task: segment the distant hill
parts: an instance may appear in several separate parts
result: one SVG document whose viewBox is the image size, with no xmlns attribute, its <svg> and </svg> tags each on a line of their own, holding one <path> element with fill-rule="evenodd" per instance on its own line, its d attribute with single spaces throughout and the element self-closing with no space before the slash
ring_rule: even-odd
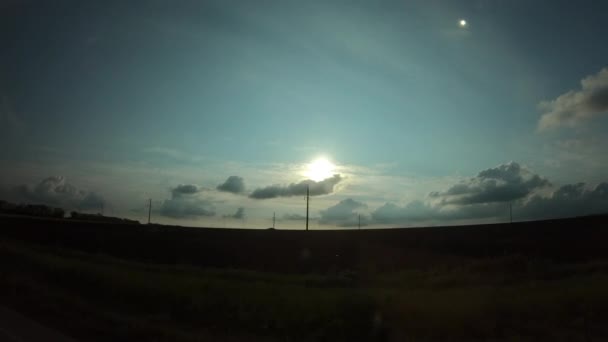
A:
<svg viewBox="0 0 608 342">
<path fill-rule="evenodd" d="M 66 214 L 65 210 L 61 208 L 37 204 L 17 204 L 2 200 L 0 200 L 0 214 L 15 215 L 42 218 L 64 219 Z M 72 220 L 100 222 L 123 224 L 139 224 L 139 221 L 122 218 L 106 216 L 100 214 L 80 213 L 75 211 L 71 211 L 69 219 Z"/>
</svg>

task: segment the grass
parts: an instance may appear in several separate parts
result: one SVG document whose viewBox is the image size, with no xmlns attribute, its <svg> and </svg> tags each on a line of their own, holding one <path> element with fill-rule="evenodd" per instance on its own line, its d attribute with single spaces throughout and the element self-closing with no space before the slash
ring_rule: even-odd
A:
<svg viewBox="0 0 608 342">
<path fill-rule="evenodd" d="M 52 254 L 46 249 L 38 249 L 21 244 L 4 242 L 0 247 L 3 275 L 2 292 L 11 296 L 36 298 L 60 311 L 65 304 L 77 311 L 86 311 L 91 320 L 110 321 L 117 326 L 129 326 L 128 335 L 153 334 L 169 340 L 190 340 L 187 336 L 196 336 L 200 331 L 248 333 L 262 336 L 326 340 L 349 340 L 369 333 L 374 304 L 371 297 L 359 289 L 327 287 L 323 282 L 332 282 L 331 277 L 309 276 L 287 276 L 235 270 L 205 270 L 188 267 L 156 266 L 124 261 L 98 255 L 94 256 L 75 253 Z M 81 315 L 77 315 L 69 320 L 79 320 Z M 87 322 L 78 322 L 78 325 L 87 326 Z M 128 331 L 116 331 L 117 336 Z"/>
<path fill-rule="evenodd" d="M 0 243 L 0 297 L 4 303 L 66 333 L 85 340 L 102 341 L 145 340 L 154 341 L 237 341 L 241 340 L 282 341 L 592 341 L 608 339 L 608 261 L 600 260 L 582 263 L 561 263 L 518 255 L 481 259 L 460 259 L 456 262 L 435 263 L 423 268 L 404 268 L 389 272 L 366 271 L 328 274 L 280 274 L 228 269 L 206 269 L 183 265 L 165 265 L 134 262 L 97 254 L 79 252 L 4 239 Z"/>
</svg>

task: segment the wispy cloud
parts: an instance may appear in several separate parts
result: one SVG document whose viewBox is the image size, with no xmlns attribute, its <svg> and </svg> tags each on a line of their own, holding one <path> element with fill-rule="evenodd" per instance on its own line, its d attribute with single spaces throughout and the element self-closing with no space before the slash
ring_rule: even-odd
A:
<svg viewBox="0 0 608 342">
<path fill-rule="evenodd" d="M 168 148 L 164 147 L 150 147 L 144 149 L 143 152 L 151 155 L 155 155 L 176 161 L 183 162 L 187 162 L 192 163 L 204 161 L 205 157 L 198 155 L 191 154 L 177 149 Z"/>
</svg>

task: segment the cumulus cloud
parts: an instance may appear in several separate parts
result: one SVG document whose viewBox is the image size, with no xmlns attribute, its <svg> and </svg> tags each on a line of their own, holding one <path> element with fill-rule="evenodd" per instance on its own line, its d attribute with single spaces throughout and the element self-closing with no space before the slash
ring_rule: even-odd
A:
<svg viewBox="0 0 608 342">
<path fill-rule="evenodd" d="M 431 192 L 428 197 L 439 201 L 441 205 L 451 204 L 462 205 L 502 202 L 507 202 L 526 197 L 534 191 L 543 187 L 550 185 L 548 180 L 522 167 L 517 162 L 512 162 L 482 171 L 476 176 L 453 186 L 444 192 Z"/>
<path fill-rule="evenodd" d="M 200 192 L 200 188 L 196 185 L 192 184 L 180 184 L 171 190 L 172 194 L 174 198 L 177 197 L 191 195 L 195 194 L 199 192 Z"/>
<path fill-rule="evenodd" d="M 550 185 L 546 179 L 523 168 L 516 163 L 509 163 L 482 171 L 477 176 L 453 186 L 442 192 L 432 192 L 425 201 L 413 201 L 403 206 L 392 203 L 387 203 L 375 209 L 371 215 L 373 222 L 379 224 L 398 224 L 419 223 L 423 221 L 438 221 L 445 222 L 459 220 L 476 220 L 487 219 L 505 222 L 509 216 L 509 209 L 512 204 L 514 220 L 527 220 L 568 217 L 602 213 L 608 213 L 608 183 L 601 183 L 591 190 L 582 183 L 564 185 L 545 195 L 537 191 Z"/>
<path fill-rule="evenodd" d="M 230 215 L 224 215 L 225 218 L 244 219 L 245 217 L 245 208 L 243 207 L 239 207 L 235 213 Z"/>
<path fill-rule="evenodd" d="M 583 183 L 565 185 L 560 187 L 549 196 L 545 197 L 538 195 L 531 197 L 530 200 L 523 204 L 515 210 L 516 217 L 523 219 L 536 219 L 566 217 L 580 216 L 594 214 L 603 214 L 608 213 L 608 183 L 601 183 L 594 188 L 590 189 Z"/>
<path fill-rule="evenodd" d="M 358 225 L 359 216 L 361 211 L 367 209 L 367 205 L 349 198 L 341 201 L 333 206 L 321 211 L 320 215 L 319 223 L 326 224 L 330 224 L 340 226 L 354 226 Z M 362 225 L 366 225 L 368 220 L 367 216 L 361 215 L 361 221 Z"/>
<path fill-rule="evenodd" d="M 180 184 L 171 190 L 172 198 L 163 201 L 159 211 L 160 215 L 177 219 L 202 217 L 215 215 L 215 208 L 212 201 L 202 198 L 198 196 L 201 190 L 197 185 L 191 184 Z"/>
<path fill-rule="evenodd" d="M 13 188 L 9 196 L 14 200 L 24 202 L 42 204 L 62 207 L 66 209 L 75 209 L 82 210 L 99 209 L 104 205 L 105 201 L 102 196 L 96 193 L 81 189 L 67 182 L 66 178 L 62 176 L 52 176 L 44 179 L 33 186 L 26 184 L 19 185 Z"/>
<path fill-rule="evenodd" d="M 240 194 L 244 192 L 245 192 L 245 184 L 243 178 L 238 176 L 231 176 L 227 178 L 225 182 L 217 186 L 217 190 L 236 194 Z"/>
<path fill-rule="evenodd" d="M 308 188 L 311 196 L 315 196 L 329 194 L 333 192 L 335 187 L 343 178 L 338 174 L 335 174 L 334 176 L 321 181 L 305 180 L 298 183 L 292 183 L 287 186 L 275 185 L 257 189 L 252 192 L 249 197 L 256 199 L 267 199 L 279 197 L 305 196 Z"/>
<path fill-rule="evenodd" d="M 539 122 L 539 129 L 543 130 L 563 126 L 573 126 L 597 116 L 608 114 L 608 68 L 604 68 L 596 74 L 589 76 L 581 80 L 581 89 L 576 91 L 572 90 L 565 93 L 553 100 L 540 102 L 539 107 L 543 112 Z"/>
</svg>

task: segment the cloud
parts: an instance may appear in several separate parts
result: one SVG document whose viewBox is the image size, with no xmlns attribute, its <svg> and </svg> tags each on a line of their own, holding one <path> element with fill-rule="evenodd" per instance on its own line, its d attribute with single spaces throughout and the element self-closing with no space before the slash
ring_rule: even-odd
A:
<svg viewBox="0 0 608 342">
<path fill-rule="evenodd" d="M 181 184 L 172 189 L 171 191 L 174 198 L 182 196 L 192 195 L 197 193 L 201 191 L 199 187 L 197 185 L 191 184 Z"/>
<path fill-rule="evenodd" d="M 81 189 L 67 182 L 66 178 L 62 176 L 51 176 L 42 180 L 37 184 L 33 186 L 26 184 L 19 185 L 13 188 L 10 195 L 14 200 L 31 203 L 37 203 L 55 206 L 60 206 L 66 209 L 74 209 L 83 210 L 100 209 L 106 203 L 101 195 Z"/>
<path fill-rule="evenodd" d="M 306 219 L 306 217 L 305 215 L 297 214 L 286 214 L 284 215 L 283 216 L 283 220 L 294 221 L 301 221 Z"/>
<path fill-rule="evenodd" d="M 452 204 L 461 205 L 502 202 L 507 202 L 526 197 L 534 191 L 543 187 L 551 185 L 548 180 L 537 175 L 522 167 L 517 162 L 512 162 L 481 171 L 477 176 L 453 186 L 444 192 L 431 192 L 428 196 L 432 199 L 439 200 L 441 205 Z"/>
<path fill-rule="evenodd" d="M 434 204 L 429 202 L 413 201 L 402 207 L 392 203 L 387 203 L 372 212 L 372 222 L 380 224 L 403 224 L 420 223 L 426 221 L 439 221 L 444 222 L 462 220 L 499 219 L 506 220 L 508 217 L 509 204 L 503 203 L 480 203 L 465 205 L 454 205 Z"/>
<path fill-rule="evenodd" d="M 298 183 L 292 183 L 287 186 L 273 185 L 267 187 L 255 189 L 248 197 L 256 199 L 266 199 L 280 197 L 302 196 L 306 195 L 307 187 L 311 196 L 315 196 L 329 194 L 333 192 L 335 186 L 343 179 L 339 174 L 335 174 L 334 176 L 321 181 L 305 180 Z"/>
<path fill-rule="evenodd" d="M 215 208 L 212 201 L 200 198 L 199 194 L 201 190 L 197 185 L 191 184 L 180 184 L 171 190 L 172 198 L 163 201 L 159 211 L 160 215 L 173 218 L 181 219 L 188 218 L 207 217 L 215 215 Z"/>
<path fill-rule="evenodd" d="M 402 222 L 427 220 L 437 215 L 438 214 L 437 210 L 433 208 L 421 201 L 417 200 L 411 202 L 405 206 L 401 207 L 393 203 L 386 203 L 380 207 L 373 211 L 371 215 L 373 222 L 383 224 L 401 223 Z"/>
<path fill-rule="evenodd" d="M 603 182 L 592 189 L 587 188 L 584 183 L 571 184 L 565 185 L 560 187 L 549 196 L 545 197 L 538 195 L 532 197 L 520 207 L 514 209 L 514 214 L 516 218 L 525 219 L 538 219 L 580 216 L 594 214 L 608 213 L 608 183 Z"/>
<path fill-rule="evenodd" d="M 225 218 L 244 219 L 245 217 L 245 208 L 243 207 L 239 207 L 235 213 L 230 215 L 224 215 Z"/>
<path fill-rule="evenodd" d="M 321 215 L 318 223 L 329 224 L 340 226 L 354 226 L 358 225 L 359 216 L 361 211 L 367 209 L 367 205 L 361 202 L 356 201 L 350 198 L 348 198 L 320 212 Z M 362 225 L 366 225 L 368 221 L 367 215 L 361 215 Z"/>
<path fill-rule="evenodd" d="M 217 186 L 217 190 L 230 193 L 239 194 L 245 192 L 245 186 L 243 178 L 238 176 L 229 176 L 224 183 Z"/>
<path fill-rule="evenodd" d="M 482 171 L 477 176 L 453 186 L 442 192 L 431 192 L 426 201 L 413 201 L 403 206 L 388 202 L 374 210 L 371 215 L 373 224 L 398 224 L 419 223 L 423 221 L 441 221 L 494 219 L 496 221 L 506 221 L 509 217 L 509 209 L 512 204 L 514 220 L 526 220 L 568 217 L 602 213 L 608 213 L 608 183 L 601 183 L 592 189 L 586 188 L 584 183 L 564 185 L 544 196 L 538 191 L 550 185 L 549 181 L 512 162 Z"/>
<path fill-rule="evenodd" d="M 596 74 L 589 76 L 581 80 L 581 89 L 577 91 L 572 90 L 565 93 L 553 100 L 540 102 L 539 107 L 543 112 L 539 122 L 539 129 L 542 130 L 564 126 L 574 126 L 599 115 L 608 114 L 608 68 L 604 68 Z"/>
<path fill-rule="evenodd" d="M 148 154 L 151 156 L 156 156 L 165 159 L 171 160 L 175 162 L 192 163 L 198 163 L 206 159 L 202 156 L 190 154 L 186 152 L 180 150 L 156 146 L 158 147 L 151 147 L 143 149 L 143 152 Z"/>
</svg>

